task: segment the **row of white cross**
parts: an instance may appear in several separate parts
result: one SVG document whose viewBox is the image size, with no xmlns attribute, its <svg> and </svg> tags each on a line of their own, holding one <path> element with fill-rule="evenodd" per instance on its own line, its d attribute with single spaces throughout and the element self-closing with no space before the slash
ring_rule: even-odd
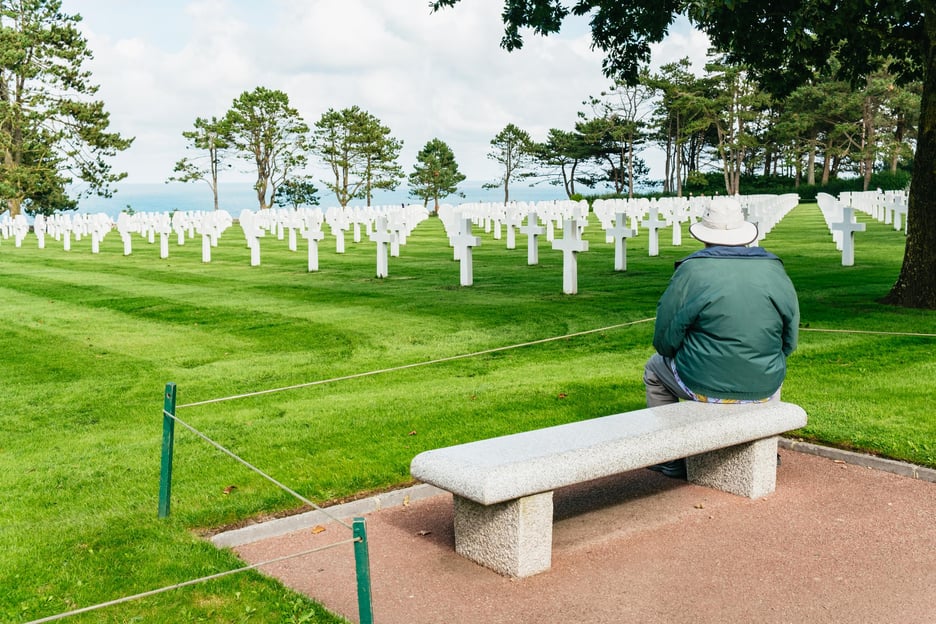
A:
<svg viewBox="0 0 936 624">
<path fill-rule="evenodd" d="M 563 252 L 563 293 L 577 294 L 577 254 L 588 251 L 588 241 L 583 239 L 590 212 L 587 201 L 548 201 L 532 203 L 443 205 L 438 212 L 460 267 L 460 285 L 469 286 L 473 283 L 472 249 L 482 243 L 471 231 L 476 225 L 499 241 L 506 227 L 507 249 L 516 249 L 518 233 L 527 237 L 527 264 L 538 264 L 539 237 L 544 235 L 554 250 Z M 389 276 L 389 257 L 397 257 L 413 229 L 429 216 L 422 205 L 373 207 L 277 209 L 241 212 L 238 218 L 250 255 L 250 265 L 259 266 L 261 257 L 260 240 L 268 236 L 288 241 L 289 249 L 296 252 L 298 237 L 308 240 L 308 271 L 319 271 L 318 243 L 325 238 L 326 226 L 335 240 L 335 253 L 344 253 L 346 235 L 350 232 L 356 244 L 365 237 L 376 244 L 376 274 L 379 279 Z M 202 212 L 177 211 L 172 213 L 121 213 L 116 223 L 103 213 L 92 215 L 59 214 L 46 218 L 37 215 L 33 229 L 43 248 L 47 234 L 63 242 L 68 251 L 72 237 L 92 236 L 92 253 L 97 253 L 104 236 L 115 228 L 122 239 L 125 256 L 132 254 L 132 235 L 139 235 L 152 244 L 159 238 L 161 259 L 169 256 L 169 238 L 175 233 L 179 246 L 198 235 L 202 236 L 202 261 L 208 263 L 221 235 L 235 222 L 225 210 Z M 672 228 L 672 245 L 682 245 L 682 224 L 695 222 L 710 203 L 709 197 L 625 200 L 595 200 L 592 209 L 604 230 L 606 242 L 615 244 L 615 271 L 627 271 L 627 239 L 636 237 L 641 229 L 647 232 L 650 256 L 659 256 L 659 230 Z M 798 196 L 739 196 L 749 219 L 759 225 L 760 239 L 798 202 Z M 20 243 L 28 230 L 25 218 L 7 219 Z M 562 231 L 562 238 L 556 238 L 556 230 Z"/>
<path fill-rule="evenodd" d="M 882 223 L 892 225 L 895 231 L 907 231 L 907 219 L 909 195 L 906 190 L 890 191 L 883 191 L 879 189 L 874 191 L 856 192 L 841 192 L 838 199 L 844 204 L 851 206 Z"/>
<path fill-rule="evenodd" d="M 290 209 L 274 209 L 255 212 L 244 209 L 238 218 L 251 253 L 251 266 L 260 265 L 260 248 L 259 239 L 269 234 L 274 235 L 280 240 L 287 238 L 290 251 L 297 251 L 297 237 L 308 239 L 308 271 L 318 271 L 318 242 L 326 237 L 322 226 L 327 225 L 336 243 L 336 253 L 345 253 L 347 232 L 351 230 L 354 243 L 360 243 L 363 235 L 377 243 L 377 277 L 388 277 L 388 255 L 399 256 L 400 248 L 417 225 L 429 216 L 423 207 L 416 205 L 404 206 L 353 207 L 345 208 L 332 207 L 325 211 L 310 208 Z"/>
<path fill-rule="evenodd" d="M 447 206 L 440 208 L 440 215 L 453 248 L 455 259 L 461 262 L 460 282 L 463 287 L 473 284 L 472 248 L 481 245 L 481 239 L 471 234 L 472 225 L 479 225 L 497 241 L 502 237 L 502 228 L 507 227 L 507 249 L 516 248 L 516 230 L 527 236 L 528 265 L 538 264 L 538 236 L 545 234 L 553 249 L 563 252 L 563 293 L 577 294 L 577 254 L 588 250 L 588 242 L 581 238 L 588 223 L 588 202 L 563 202 L 540 202 L 532 206 L 522 203 L 504 205 L 496 204 L 463 204 L 457 207 Z M 647 230 L 649 256 L 659 256 L 659 231 L 666 227 L 672 227 L 672 245 L 682 245 L 682 223 L 693 223 L 709 205 L 711 198 L 670 198 L 654 201 L 648 199 L 630 200 L 596 200 L 592 207 L 605 233 L 607 242 L 615 245 L 615 271 L 626 271 L 626 240 L 636 236 L 641 227 Z M 758 225 L 760 241 L 798 202 L 798 195 L 760 196 L 743 199 L 742 204 L 750 220 Z M 562 228 L 563 237 L 556 240 L 554 231 Z"/>
<path fill-rule="evenodd" d="M 890 191 L 884 192 L 878 190 L 862 192 L 842 192 L 838 199 L 831 195 L 824 193 L 817 194 L 817 202 L 837 249 L 842 252 L 842 266 L 854 266 L 854 232 L 865 232 L 866 224 L 857 222 L 855 214 L 857 209 L 885 224 L 892 224 L 895 230 L 906 232 L 908 201 L 907 191 Z"/>
<path fill-rule="evenodd" d="M 854 266 L 854 236 L 855 232 L 865 231 L 866 225 L 856 220 L 854 207 L 849 203 L 845 203 L 826 193 L 817 193 L 817 202 L 827 226 L 831 233 L 837 249 L 842 252 L 842 266 Z"/>
</svg>

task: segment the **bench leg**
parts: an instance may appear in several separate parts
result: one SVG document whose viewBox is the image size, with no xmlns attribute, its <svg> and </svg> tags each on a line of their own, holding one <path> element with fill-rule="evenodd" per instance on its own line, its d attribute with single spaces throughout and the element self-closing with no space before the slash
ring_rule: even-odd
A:
<svg viewBox="0 0 936 624">
<path fill-rule="evenodd" d="M 505 576 L 516 577 L 526 577 L 548 570 L 551 564 L 553 509 L 552 491 L 488 506 L 454 495 L 454 521 L 456 552 Z"/>
<path fill-rule="evenodd" d="M 753 499 L 762 497 L 774 491 L 776 482 L 777 450 L 777 437 L 771 437 L 694 456 L 687 458 L 687 475 L 688 481 Z"/>
</svg>

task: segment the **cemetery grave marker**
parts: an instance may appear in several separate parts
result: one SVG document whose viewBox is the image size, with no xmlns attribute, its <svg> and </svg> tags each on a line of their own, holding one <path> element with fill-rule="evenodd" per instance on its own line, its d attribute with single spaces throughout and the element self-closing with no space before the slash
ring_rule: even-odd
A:
<svg viewBox="0 0 936 624">
<path fill-rule="evenodd" d="M 577 254 L 588 250 L 588 241 L 581 239 L 581 231 L 579 227 L 579 221 L 572 219 L 567 219 L 563 225 L 564 234 L 563 238 L 553 241 L 553 249 L 563 251 L 563 294 L 577 294 Z"/>
<path fill-rule="evenodd" d="M 471 286 L 473 282 L 472 248 L 482 245 L 481 244 L 480 238 L 471 235 L 471 231 L 472 221 L 470 217 L 463 217 L 459 220 L 461 225 L 459 233 L 454 237 L 453 244 L 455 245 L 460 264 L 460 286 Z"/>
</svg>

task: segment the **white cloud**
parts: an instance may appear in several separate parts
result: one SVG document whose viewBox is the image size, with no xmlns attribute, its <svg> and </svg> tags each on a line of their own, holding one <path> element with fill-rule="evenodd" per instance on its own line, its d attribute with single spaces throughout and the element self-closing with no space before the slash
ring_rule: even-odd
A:
<svg viewBox="0 0 936 624">
<path fill-rule="evenodd" d="M 401 164 L 409 172 L 419 149 L 435 136 L 449 143 L 469 180 L 496 176 L 496 168 L 486 157 L 491 138 L 508 123 L 514 123 L 541 141 L 550 127 L 571 128 L 584 99 L 609 85 L 601 73 L 601 55 L 592 50 L 586 21 L 575 21 L 558 36 L 541 37 L 528 33 L 522 50 L 509 53 L 498 47 L 503 30 L 501 20 L 502 0 L 471 0 L 431 15 L 427 3 L 374 0 L 278 0 L 267 4 L 230 0 L 174 0 L 136 5 L 131 13 L 120 0 L 63 0 L 63 11 L 84 14 L 83 28 L 96 58 L 89 66 L 116 131 L 137 138 L 132 148 L 117 158 L 115 168 L 128 171 L 132 182 L 163 181 L 186 146 L 180 132 L 190 129 L 196 117 L 222 116 L 236 96 L 259 85 L 283 90 L 311 126 L 327 109 L 357 105 L 375 115 L 405 144 Z M 655 50 L 662 62 L 705 53 L 697 33 L 681 27 L 669 43 Z"/>
</svg>

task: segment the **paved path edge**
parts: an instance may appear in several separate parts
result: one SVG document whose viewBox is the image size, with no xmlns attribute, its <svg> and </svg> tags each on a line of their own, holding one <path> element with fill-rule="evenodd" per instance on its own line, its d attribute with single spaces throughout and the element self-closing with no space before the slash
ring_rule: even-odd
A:
<svg viewBox="0 0 936 624">
<path fill-rule="evenodd" d="M 383 493 L 347 503 L 264 522 L 220 533 L 211 537 L 212 543 L 219 547 L 235 547 L 334 522 L 339 519 L 361 516 L 384 509 L 408 504 L 423 499 L 445 493 L 445 491 L 428 484 L 418 484 L 404 488 Z M 910 463 L 882 458 L 867 454 L 819 445 L 799 440 L 780 437 L 779 447 L 789 450 L 809 454 L 936 484 L 936 470 Z"/>
</svg>

